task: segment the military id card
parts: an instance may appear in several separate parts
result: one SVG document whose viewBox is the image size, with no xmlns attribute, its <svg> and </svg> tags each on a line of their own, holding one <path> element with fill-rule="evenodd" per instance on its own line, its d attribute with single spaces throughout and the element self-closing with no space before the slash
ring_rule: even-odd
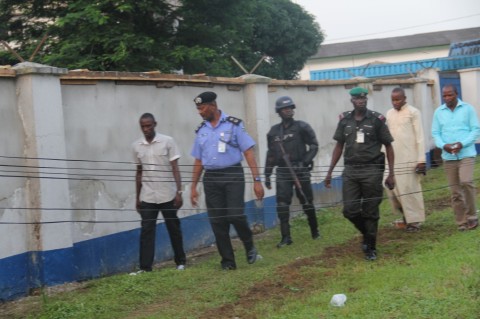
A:
<svg viewBox="0 0 480 319">
<path fill-rule="evenodd" d="M 362 129 L 358 130 L 357 129 L 356 135 L 357 133 L 356 138 L 356 142 L 359 143 L 364 143 L 365 141 L 365 135 Z"/>
</svg>

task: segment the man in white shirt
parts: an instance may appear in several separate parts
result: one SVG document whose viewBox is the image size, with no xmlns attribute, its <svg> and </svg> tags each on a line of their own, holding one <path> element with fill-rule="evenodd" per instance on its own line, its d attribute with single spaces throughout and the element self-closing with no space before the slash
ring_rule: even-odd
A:
<svg viewBox="0 0 480 319">
<path fill-rule="evenodd" d="M 393 107 L 386 114 L 387 125 L 394 140 L 392 143 L 395 155 L 395 171 L 396 184 L 393 190 L 387 190 L 393 209 L 402 212 L 407 232 L 414 232 L 419 230 L 420 224 L 425 221 L 425 212 L 420 173 L 423 174 L 427 171 L 425 166 L 426 160 L 423 129 L 421 115 L 420 111 L 407 103 L 404 89 L 398 87 L 393 90 L 391 94 L 391 99 Z"/>
<path fill-rule="evenodd" d="M 180 221 L 177 215 L 177 211 L 183 204 L 181 186 L 181 178 L 178 163 L 180 156 L 179 150 L 172 137 L 156 133 L 155 128 L 157 124 L 153 115 L 145 112 L 140 118 L 139 123 L 144 136 L 132 144 L 134 160 L 137 164 L 136 181 L 136 208 L 142 219 L 140 241 L 140 272 L 151 271 L 154 259 L 156 227 L 158 214 L 161 210 L 169 235 L 174 253 L 174 259 L 178 270 L 185 270 L 186 258 L 183 246 L 183 241 Z"/>
</svg>

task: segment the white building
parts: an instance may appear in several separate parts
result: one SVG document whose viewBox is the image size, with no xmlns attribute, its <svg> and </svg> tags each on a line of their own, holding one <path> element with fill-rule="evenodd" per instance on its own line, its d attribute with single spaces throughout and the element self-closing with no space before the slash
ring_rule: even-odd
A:
<svg viewBox="0 0 480 319">
<path fill-rule="evenodd" d="M 311 71 L 334 69 L 340 69 L 363 66 L 371 64 L 394 63 L 448 57 L 451 43 L 458 42 L 480 38 L 480 27 L 473 28 L 417 34 L 413 35 L 387 38 L 321 45 L 317 54 L 309 58 L 300 74 L 300 78 L 303 80 L 311 79 L 310 74 Z"/>
</svg>

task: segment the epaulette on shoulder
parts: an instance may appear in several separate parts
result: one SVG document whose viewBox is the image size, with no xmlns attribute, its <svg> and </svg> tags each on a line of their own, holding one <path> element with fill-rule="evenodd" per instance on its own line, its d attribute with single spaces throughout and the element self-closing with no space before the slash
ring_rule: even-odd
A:
<svg viewBox="0 0 480 319">
<path fill-rule="evenodd" d="M 229 116 L 225 118 L 225 120 L 236 125 L 240 125 L 241 122 L 242 124 L 242 120 L 233 116 Z"/>
<path fill-rule="evenodd" d="M 239 125 L 242 121 L 242 120 L 232 116 L 228 116 L 226 119 L 226 121 L 233 123 L 235 125 Z"/>
<path fill-rule="evenodd" d="M 350 111 L 346 111 L 342 113 L 339 115 L 339 120 L 341 120 L 347 116 L 352 112 Z"/>
<path fill-rule="evenodd" d="M 372 111 L 372 114 L 383 122 L 387 121 L 386 120 L 386 118 L 382 114 L 375 111 Z"/>
<path fill-rule="evenodd" d="M 202 127 L 206 125 L 205 121 L 201 122 L 199 126 L 195 129 L 195 133 L 199 133 L 198 132 Z"/>
</svg>

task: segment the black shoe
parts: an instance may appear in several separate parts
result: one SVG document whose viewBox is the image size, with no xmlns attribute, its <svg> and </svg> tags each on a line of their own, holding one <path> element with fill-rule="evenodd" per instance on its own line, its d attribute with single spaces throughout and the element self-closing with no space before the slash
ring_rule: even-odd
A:
<svg viewBox="0 0 480 319">
<path fill-rule="evenodd" d="M 248 251 L 247 254 L 247 262 L 250 264 L 252 264 L 256 262 L 257 258 L 257 251 L 255 247 Z"/>
<path fill-rule="evenodd" d="M 321 237 L 319 232 L 317 231 L 313 233 L 312 234 L 312 239 L 315 240 L 320 238 Z"/>
<path fill-rule="evenodd" d="M 224 264 L 226 265 L 222 265 L 222 270 L 226 271 L 231 270 L 236 270 L 236 265 L 232 264 Z"/>
<path fill-rule="evenodd" d="M 368 261 L 375 261 L 377 259 L 376 250 L 372 249 L 367 249 L 367 251 L 365 253 L 365 259 Z"/>
<path fill-rule="evenodd" d="M 280 242 L 276 245 L 278 249 L 279 248 L 280 248 L 287 245 L 291 245 L 293 242 L 291 238 L 292 237 L 286 236 L 282 238 L 281 242 Z"/>
</svg>

